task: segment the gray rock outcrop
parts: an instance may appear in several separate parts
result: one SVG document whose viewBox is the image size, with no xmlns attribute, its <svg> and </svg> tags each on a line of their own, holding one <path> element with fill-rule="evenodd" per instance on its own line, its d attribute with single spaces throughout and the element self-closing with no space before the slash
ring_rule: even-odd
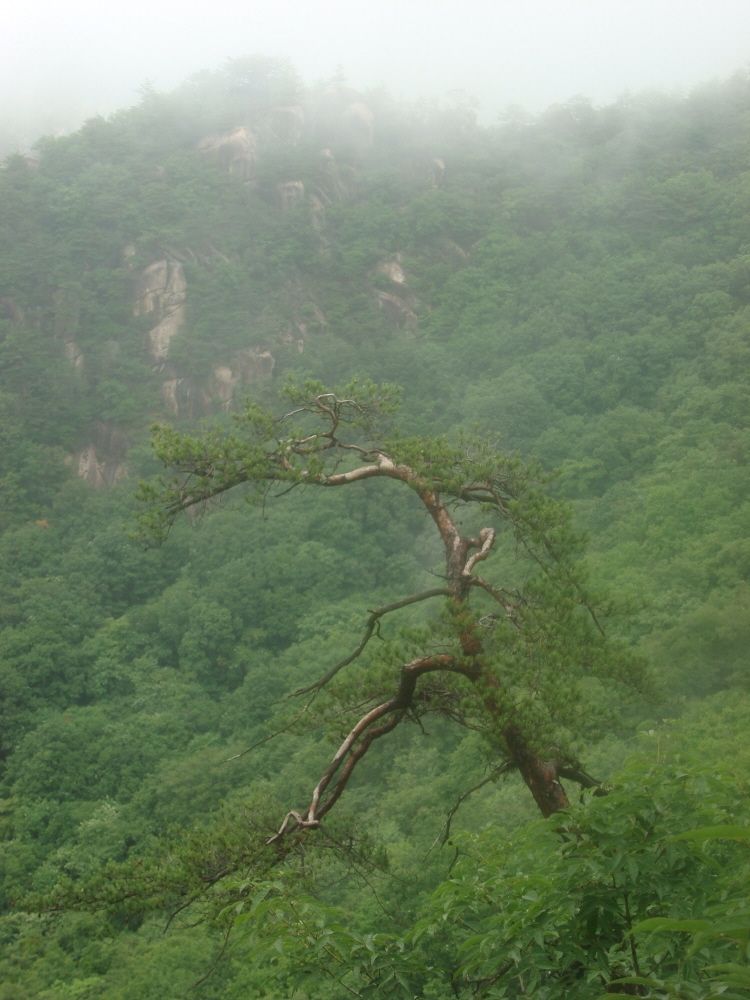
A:
<svg viewBox="0 0 750 1000">
<path fill-rule="evenodd" d="M 386 313 L 390 321 L 398 326 L 412 327 L 417 325 L 418 319 L 413 309 L 414 301 L 413 296 L 408 286 L 407 278 L 401 263 L 401 254 L 392 260 L 381 262 L 376 268 L 376 273 L 387 279 L 390 284 L 389 289 L 376 289 L 376 295 L 380 306 Z"/>
<path fill-rule="evenodd" d="M 321 142 L 333 146 L 342 143 L 362 153 L 371 148 L 373 143 L 375 115 L 356 90 L 341 85 L 327 88 L 313 97 L 310 109 L 314 122 L 314 133 Z"/>
<path fill-rule="evenodd" d="M 152 315 L 156 321 L 148 334 L 148 350 L 151 363 L 159 366 L 166 361 L 170 341 L 184 326 L 186 319 L 185 308 L 187 285 L 182 264 L 177 261 L 165 259 L 153 263 L 141 271 L 136 279 L 134 293 L 135 300 L 134 311 L 135 316 Z"/>
<path fill-rule="evenodd" d="M 94 425 L 91 442 L 74 456 L 77 474 L 88 483 L 98 489 L 104 489 L 111 486 L 126 474 L 124 463 L 128 445 L 124 434 L 121 428 L 112 424 L 99 423 Z"/>
<path fill-rule="evenodd" d="M 245 181 L 253 179 L 257 157 L 255 136 L 246 126 L 238 126 L 229 133 L 207 136 L 199 142 L 197 149 L 201 157 Z"/>
<path fill-rule="evenodd" d="M 429 176 L 430 184 L 433 188 L 437 188 L 441 186 L 445 175 L 445 164 L 443 160 L 439 158 L 434 158 L 431 162 L 429 172 Z"/>
<path fill-rule="evenodd" d="M 411 306 L 400 297 L 391 293 L 379 290 L 376 293 L 380 305 L 384 310 L 390 321 L 399 326 L 413 327 L 417 325 L 418 319 Z"/>
<path fill-rule="evenodd" d="M 79 346 L 73 339 L 64 343 L 64 350 L 66 359 L 72 363 L 76 369 L 80 369 L 83 367 L 84 359 L 83 353 Z"/>
<path fill-rule="evenodd" d="M 168 378 L 162 384 L 161 395 L 166 408 L 175 417 L 193 419 L 206 417 L 216 412 L 217 407 L 227 411 L 241 401 L 241 390 L 244 385 L 260 381 L 272 375 L 276 360 L 268 350 L 261 351 L 256 348 L 248 348 L 237 352 L 229 364 L 215 364 L 206 384 L 190 378 Z"/>
<path fill-rule="evenodd" d="M 290 181 L 276 184 L 274 189 L 275 193 L 276 204 L 283 213 L 287 212 L 293 204 L 303 199 L 305 195 L 305 189 L 304 184 L 300 181 Z"/>
</svg>

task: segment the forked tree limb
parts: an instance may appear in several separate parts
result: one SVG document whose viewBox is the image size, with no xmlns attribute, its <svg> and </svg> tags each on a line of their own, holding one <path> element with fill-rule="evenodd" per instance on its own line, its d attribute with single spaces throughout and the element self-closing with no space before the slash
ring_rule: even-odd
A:
<svg viewBox="0 0 750 1000">
<path fill-rule="evenodd" d="M 471 539 L 471 547 L 481 547 L 480 550 L 468 559 L 461 574 L 467 577 L 471 577 L 473 568 L 476 563 L 487 558 L 494 543 L 496 533 L 494 528 L 486 527 L 480 531 L 478 539 Z"/>
<path fill-rule="evenodd" d="M 448 654 L 418 658 L 402 667 L 398 691 L 392 698 L 374 707 L 361 718 L 343 741 L 315 788 L 304 819 L 299 813 L 289 812 L 278 832 L 268 840 L 267 844 L 277 843 L 289 831 L 291 819 L 295 821 L 296 827 L 308 828 L 317 826 L 320 818 L 325 815 L 342 793 L 357 763 L 366 753 L 373 741 L 393 729 L 401 720 L 403 711 L 411 707 L 419 678 L 429 672 L 449 672 L 461 674 L 471 679 L 477 679 L 476 667 L 462 659 Z M 321 803 L 322 796 L 345 760 L 345 766 L 327 799 Z M 391 716 L 381 726 L 370 728 L 386 716 Z"/>
<path fill-rule="evenodd" d="M 569 527 L 569 516 L 535 496 L 531 472 L 516 459 L 501 459 L 487 442 L 475 451 L 452 447 L 445 441 L 398 440 L 386 448 L 348 443 L 337 436 L 343 424 L 360 422 L 370 411 L 387 413 L 388 393 L 379 397 L 369 383 L 362 395 L 347 391 L 345 399 L 310 382 L 303 391 L 291 391 L 288 396 L 321 421 L 322 427 L 314 433 L 282 438 L 272 413 L 250 406 L 242 423 L 254 436 L 249 445 L 233 434 L 204 441 L 186 438 L 168 428 L 155 433 L 159 457 L 188 478 L 165 488 L 166 523 L 178 511 L 243 483 L 336 487 L 381 477 L 402 482 L 418 496 L 440 535 L 445 550 L 445 586 L 425 591 L 370 611 L 358 646 L 318 681 L 294 693 L 313 696 L 364 651 L 384 614 L 435 596 L 446 596 L 454 610 L 454 624 L 460 652 L 453 655 L 427 655 L 402 666 L 395 693 L 367 710 L 346 737 L 316 785 L 308 808 L 289 813 L 271 844 L 295 827 L 316 825 L 340 795 L 356 765 L 376 738 L 396 727 L 412 707 L 418 680 L 424 673 L 439 671 L 460 673 L 473 682 L 485 679 L 488 689 L 483 701 L 506 745 L 509 760 L 519 770 L 545 817 L 569 804 L 558 777 L 590 778 L 559 762 L 542 760 L 530 741 L 521 717 L 508 716 L 500 682 L 486 663 L 482 632 L 469 608 L 469 593 L 478 586 L 503 609 L 512 627 L 524 629 L 525 598 L 496 587 L 473 573 L 478 564 L 488 558 L 495 541 L 495 529 L 484 527 L 477 537 L 464 537 L 451 511 L 462 504 L 489 506 L 511 527 L 519 545 L 556 587 L 576 593 L 572 600 L 587 608 L 595 624 L 600 627 L 581 580 L 577 578 L 570 561 L 580 547 L 580 538 Z M 360 463 L 353 468 L 339 465 L 347 454 Z"/>
<path fill-rule="evenodd" d="M 318 817 L 324 816 L 332 807 L 343 792 L 356 765 L 369 749 L 372 743 L 377 739 L 394 729 L 401 720 L 400 714 L 394 714 L 383 725 L 369 731 L 361 742 L 354 748 L 349 757 L 336 784 L 325 802 L 318 811 Z"/>
</svg>

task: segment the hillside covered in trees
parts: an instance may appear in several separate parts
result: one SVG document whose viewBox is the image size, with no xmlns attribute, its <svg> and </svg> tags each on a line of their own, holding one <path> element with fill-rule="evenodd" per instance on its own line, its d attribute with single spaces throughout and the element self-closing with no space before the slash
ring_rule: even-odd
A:
<svg viewBox="0 0 750 1000">
<path fill-rule="evenodd" d="M 254 57 L 197 75 L 170 95 L 147 90 L 138 105 L 6 160 L 0 173 L 0 693 L 0 1000 L 163 1000 L 188 991 L 198 1000 L 300 996 L 595 998 L 613 992 L 692 999 L 747 996 L 750 672 L 750 83 L 744 74 L 681 97 L 644 93 L 600 109 L 577 97 L 534 118 L 513 110 L 497 128 L 478 128 L 470 104 L 401 106 L 383 92 L 360 94 L 339 80 L 308 88 L 284 62 Z M 363 656 L 310 713 L 289 698 L 357 649 L 373 609 L 445 587 L 443 552 L 417 494 L 372 477 L 343 490 L 296 489 L 209 495 L 200 516 L 178 519 L 160 547 L 136 535 L 137 485 L 163 471 L 148 441 L 152 424 L 174 426 L 182 443 L 217 425 L 225 435 L 244 406 L 282 416 L 284 386 L 398 385 L 399 408 L 385 407 L 383 432 L 417 470 L 431 447 L 455 456 L 473 436 L 489 442 L 515 476 L 528 469 L 544 500 L 588 546 L 574 580 L 613 600 L 605 630 L 622 658 L 644 672 L 622 692 L 588 677 L 579 718 L 558 694 L 542 751 L 597 779 L 558 816 L 541 821 L 522 779 L 458 696 L 439 714 L 415 711 L 361 760 L 322 837 L 298 838 L 272 866 L 250 831 L 273 829 L 310 794 L 345 732 L 341 711 L 385 664 L 423 641 L 446 642 L 420 602 L 380 621 Z M 532 572 L 515 551 L 543 536 L 528 507 L 527 534 L 501 536 L 494 556 L 508 593 L 522 594 Z"/>
</svg>

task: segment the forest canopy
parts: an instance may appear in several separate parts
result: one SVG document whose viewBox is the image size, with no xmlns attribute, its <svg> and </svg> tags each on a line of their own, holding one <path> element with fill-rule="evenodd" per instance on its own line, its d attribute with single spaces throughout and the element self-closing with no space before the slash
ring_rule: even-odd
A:
<svg viewBox="0 0 750 1000">
<path fill-rule="evenodd" d="M 600 109 L 581 99 L 482 129 L 468 107 L 404 106 L 382 92 L 358 93 L 339 80 L 308 87 L 284 61 L 248 58 L 196 76 L 170 95 L 147 90 L 138 105 L 7 159 L 0 172 L 0 566 L 0 759 L 0 999 L 162 1000 L 191 988 L 198 998 L 351 996 L 596 998 L 614 992 L 690 1000 L 747 993 L 748 527 L 749 80 L 742 74 L 683 96 L 633 95 Z M 375 727 L 406 716 L 354 763 L 322 829 L 270 844 L 286 815 L 288 832 L 344 745 L 328 794 Z M 155 511 L 206 510 L 174 521 L 165 545 L 149 548 L 132 536 L 139 478 Z M 430 660 L 455 669 L 423 672 L 411 701 L 393 704 L 346 743 L 357 723 L 398 695 L 405 665 Z M 527 785 L 541 768 L 562 789 L 543 820 Z M 362 647 L 301 715 L 322 677 Z M 302 388 L 280 408 L 278 392 L 288 382 Z M 397 425 L 392 409 L 391 385 L 402 386 Z M 179 477 L 156 486 L 164 461 Z M 530 756 L 511 747 L 516 723 Z"/>
</svg>

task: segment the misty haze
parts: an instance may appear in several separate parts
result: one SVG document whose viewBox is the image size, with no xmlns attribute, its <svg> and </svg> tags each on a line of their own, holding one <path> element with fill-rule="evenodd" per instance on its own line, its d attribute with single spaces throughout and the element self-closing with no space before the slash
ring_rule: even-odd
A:
<svg viewBox="0 0 750 1000">
<path fill-rule="evenodd" d="M 252 4 L 32 3 L 6 11 L 0 79 L 0 716 L 0 1000 L 344 1000 L 600 999 L 614 994 L 681 1000 L 750 996 L 748 881 L 750 728 L 750 89 L 747 4 L 543 2 Z"/>
</svg>

